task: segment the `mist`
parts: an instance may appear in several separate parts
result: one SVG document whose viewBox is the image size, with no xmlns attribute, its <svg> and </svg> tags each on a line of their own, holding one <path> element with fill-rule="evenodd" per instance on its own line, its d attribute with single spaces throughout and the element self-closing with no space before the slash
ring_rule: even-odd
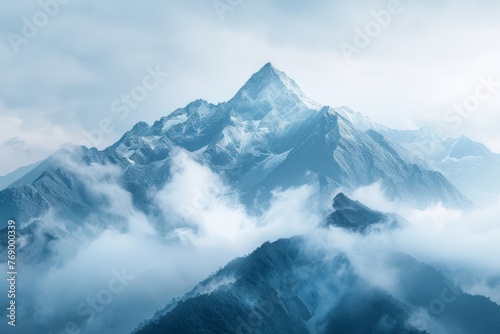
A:
<svg viewBox="0 0 500 334">
<path fill-rule="evenodd" d="M 500 237 L 499 219 L 500 215 L 500 196 L 495 197 L 492 204 L 477 205 L 472 210 L 466 211 L 445 208 L 441 203 L 437 203 L 423 210 L 412 209 L 400 203 L 388 200 L 378 184 L 358 189 L 351 194 L 353 199 L 358 200 L 372 208 L 384 212 L 396 212 L 411 223 L 399 229 L 380 235 L 369 236 L 367 240 L 379 243 L 382 246 L 389 246 L 398 251 L 406 253 L 420 260 L 436 266 L 463 287 L 465 291 L 474 294 L 483 294 L 500 304 L 499 280 L 500 276 L 500 267 L 495 255 L 500 253 L 500 245 L 498 241 Z"/>
<path fill-rule="evenodd" d="M 44 333 L 129 333 L 144 320 L 152 317 L 155 311 L 162 308 L 173 298 L 180 297 L 234 258 L 246 255 L 265 242 L 303 234 L 310 243 L 303 251 L 320 250 L 319 257 L 325 267 L 329 258 L 345 253 L 357 275 L 371 284 L 396 295 L 399 268 L 387 265 L 388 255 L 399 251 L 438 268 L 454 283 L 470 294 L 481 294 L 500 304 L 500 270 L 494 255 L 500 253 L 498 219 L 500 212 L 500 199 L 494 205 L 480 207 L 467 212 L 447 209 L 438 203 L 423 210 L 415 210 L 401 203 L 388 200 L 378 183 L 346 193 L 352 198 L 380 211 L 397 213 L 408 222 L 395 229 L 378 229 L 363 235 L 336 228 L 318 228 L 324 218 L 324 209 L 320 204 L 318 187 L 312 184 L 273 193 L 269 208 L 260 215 L 250 215 L 239 199 L 237 192 L 225 183 L 223 178 L 195 160 L 190 154 L 180 149 L 172 155 L 170 180 L 163 188 L 150 190 L 149 199 L 156 207 L 154 215 L 149 216 L 134 207 L 131 194 L 120 185 L 121 171 L 114 166 L 94 164 L 72 166 L 72 171 L 86 180 L 90 191 L 107 203 L 104 213 L 117 218 L 101 229 L 92 222 L 93 216 L 72 230 L 85 233 L 77 239 L 67 230 L 68 222 L 57 220 L 50 214 L 44 219 L 46 227 L 61 238 L 51 245 L 55 257 L 52 261 L 24 267 L 19 279 L 19 315 L 23 330 Z M 331 306 L 344 288 L 341 275 L 327 273 L 314 284 Z M 426 309 L 416 317 L 419 321 L 428 316 Z"/>
<path fill-rule="evenodd" d="M 134 208 L 131 194 L 119 184 L 120 172 L 116 167 L 93 164 L 89 166 L 72 166 L 72 171 L 85 179 L 91 192 L 101 197 L 107 204 L 105 213 L 117 217 L 106 228 L 99 230 L 92 222 L 92 216 L 73 230 L 84 231 L 85 237 L 75 238 L 64 229 L 68 222 L 48 220 L 46 226 L 61 238 L 51 246 L 56 258 L 51 261 L 24 267 L 19 279 L 18 315 L 23 331 L 43 333 L 124 333 L 132 331 L 141 321 L 150 317 L 170 300 L 189 291 L 199 282 L 234 258 L 248 254 L 264 242 L 305 233 L 315 228 L 321 221 L 320 208 L 314 203 L 318 189 L 311 185 L 274 192 L 269 208 L 259 216 L 249 215 L 235 192 L 216 174 L 190 157 L 186 152 L 180 150 L 172 156 L 171 179 L 163 188 L 150 191 L 149 196 L 161 214 L 150 217 Z"/>
<path fill-rule="evenodd" d="M 381 288 L 396 297 L 401 295 L 401 288 L 410 283 L 403 280 L 405 269 L 397 266 L 391 259 L 396 254 L 407 254 L 417 260 L 434 267 L 446 277 L 449 286 L 457 286 L 465 293 L 485 296 L 495 303 L 500 304 L 500 269 L 496 256 L 500 251 L 500 228 L 497 220 L 500 215 L 500 202 L 498 197 L 493 205 L 483 205 L 466 212 L 449 209 L 438 203 L 423 210 L 413 209 L 399 202 L 395 202 L 386 198 L 380 184 L 376 183 L 347 193 L 348 196 L 382 212 L 394 212 L 400 216 L 400 225 L 395 229 L 387 224 L 383 227 L 372 229 L 363 234 L 353 232 L 334 226 L 322 227 L 305 235 L 304 253 L 326 266 L 331 265 L 331 259 L 342 254 L 346 256 L 356 275 L 370 286 Z M 435 333 L 459 333 L 461 329 L 445 326 L 437 320 L 430 307 L 417 310 L 411 314 L 410 323 L 417 328 Z M 339 281 L 338 273 L 332 273 L 326 277 L 319 275 L 308 283 L 320 287 L 330 280 L 339 283 L 335 290 L 319 288 L 321 298 L 327 300 L 331 308 L 340 297 L 339 292 L 349 287 L 351 283 Z M 321 326 L 321 315 L 311 322 L 316 326 Z M 435 298 L 440 298 L 438 293 Z"/>
</svg>

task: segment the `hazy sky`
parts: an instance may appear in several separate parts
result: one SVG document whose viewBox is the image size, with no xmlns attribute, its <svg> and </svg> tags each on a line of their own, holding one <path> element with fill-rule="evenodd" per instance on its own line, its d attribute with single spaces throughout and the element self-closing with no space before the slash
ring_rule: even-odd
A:
<svg viewBox="0 0 500 334">
<path fill-rule="evenodd" d="M 363 1 L 221 0 L 166 0 L 136 1 L 58 0 L 26 1 L 19 2 L 3 1 L 0 5 L 0 27 L 2 34 L 0 45 L 0 136 L 1 174 L 45 157 L 65 143 L 78 143 L 85 139 L 84 131 L 92 131 L 96 145 L 101 149 L 115 141 L 138 121 L 152 122 L 199 97 L 214 103 L 229 100 L 253 72 L 269 61 L 295 79 L 307 95 L 324 105 L 337 106 L 345 105 L 391 127 L 412 129 L 434 123 L 454 135 L 464 134 L 500 153 L 500 67 L 500 22 L 500 1 L 419 0 Z M 468 103 L 470 112 L 462 111 L 460 126 L 453 128 L 443 118 L 454 105 Z M 346 44 L 353 53 L 348 61 L 345 56 Z M 359 31 L 368 31 L 369 36 L 359 37 Z M 136 96 L 127 101 L 123 94 Z"/>
</svg>

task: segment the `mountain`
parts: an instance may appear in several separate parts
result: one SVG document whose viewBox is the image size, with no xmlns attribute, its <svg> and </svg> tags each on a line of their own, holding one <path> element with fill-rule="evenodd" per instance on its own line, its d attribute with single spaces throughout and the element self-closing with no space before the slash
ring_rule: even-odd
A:
<svg viewBox="0 0 500 334">
<path fill-rule="evenodd" d="M 404 219 L 393 214 L 385 214 L 371 209 L 359 202 L 348 198 L 344 193 L 339 193 L 334 198 L 332 207 L 334 211 L 326 218 L 325 223 L 326 226 L 337 226 L 354 232 L 363 233 L 369 232 L 378 227 L 389 226 L 394 228 L 403 223 Z"/>
<path fill-rule="evenodd" d="M 421 158 L 426 160 L 431 167 L 445 175 L 462 192 L 478 203 L 487 203 L 495 200 L 496 196 L 500 190 L 500 181 L 495 172 L 500 169 L 500 154 L 496 154 L 492 152 L 484 145 L 473 141 L 463 136 L 456 138 L 443 137 L 440 141 L 435 134 L 430 134 L 422 131 L 418 135 L 409 145 L 418 145 L 424 141 L 433 143 L 433 154 L 431 156 L 423 154 L 424 150 L 417 151 Z"/>
<path fill-rule="evenodd" d="M 120 181 L 132 195 L 136 206 L 146 212 L 152 208 L 147 199 L 148 189 L 153 186 L 161 187 L 169 177 L 170 154 L 176 146 L 187 150 L 200 161 L 223 175 L 231 185 L 240 191 L 247 203 L 252 203 L 258 194 L 265 200 L 272 190 L 278 187 L 284 189 L 316 179 L 329 193 L 339 187 L 350 190 L 376 182 L 381 183 L 389 198 L 404 200 L 417 207 L 439 202 L 451 207 L 468 208 L 471 202 L 440 174 L 409 162 L 378 133 L 361 131 L 347 118 L 332 108 L 322 107 L 305 96 L 294 81 L 268 63 L 250 78 L 230 101 L 214 105 L 200 99 L 178 110 L 149 126 L 145 123 L 138 123 L 117 142 L 103 151 L 81 148 L 70 154 L 87 167 L 93 163 L 115 165 L 124 173 Z M 5 209 L 1 214 L 2 219 L 14 217 L 25 222 L 42 217 L 49 212 L 70 220 L 85 219 L 100 200 L 94 197 L 70 167 L 65 166 L 63 156 L 69 152 L 58 152 L 0 194 L 0 202 Z"/>
<path fill-rule="evenodd" d="M 230 101 L 214 106 L 201 101 L 194 105 L 177 111 L 162 120 L 161 126 L 169 138 L 175 138 L 175 144 L 194 152 L 215 170 L 223 173 L 233 186 L 239 189 L 247 203 L 253 202 L 257 194 L 264 197 L 277 187 L 284 189 L 302 184 L 314 177 L 329 191 L 339 187 L 351 190 L 380 181 L 390 198 L 406 201 L 415 206 L 421 207 L 441 201 L 447 206 L 465 208 L 470 207 L 470 202 L 461 194 L 441 175 L 409 163 L 377 134 L 361 132 L 348 120 L 329 107 L 323 107 L 305 97 L 294 81 L 267 63 L 262 69 L 252 76 Z M 156 131 L 155 135 L 161 135 L 162 131 Z M 211 124 L 208 132 L 206 124 Z"/>
<path fill-rule="evenodd" d="M 355 274 L 349 261 L 343 254 L 339 254 L 324 264 L 316 259 L 303 255 L 301 251 L 302 238 L 292 238 L 264 244 L 247 257 L 234 260 L 216 274 L 200 284 L 186 296 L 172 303 L 151 321 L 141 326 L 134 334 L 167 333 L 191 334 L 200 333 L 332 333 L 374 333 L 405 332 L 414 334 L 421 333 L 409 324 L 409 315 L 388 293 L 368 284 Z"/>
<path fill-rule="evenodd" d="M 392 283 L 379 285 L 365 275 L 361 275 L 349 254 L 337 250 L 324 236 L 331 232 L 328 227 L 334 224 L 339 227 L 345 224 L 331 216 L 326 225 L 307 235 L 266 243 L 246 257 L 235 259 L 184 296 L 169 303 L 150 320 L 141 324 L 134 334 L 166 333 L 190 334 L 200 333 L 371 333 L 429 333 L 486 334 L 497 333 L 500 329 L 500 306 L 481 296 L 473 296 L 465 293 L 434 268 L 407 255 L 391 251 L 380 257 L 386 250 L 380 249 L 379 254 L 364 254 L 366 261 L 383 266 L 387 273 L 391 273 Z M 335 212 L 350 212 L 350 219 L 346 229 L 351 231 L 362 230 L 369 224 L 376 224 L 387 220 L 388 216 L 339 194 L 334 201 Z"/>
<path fill-rule="evenodd" d="M 454 138 L 446 135 L 443 129 L 435 128 L 424 128 L 417 130 L 397 130 L 386 127 L 373 121 L 369 118 L 346 107 L 341 107 L 334 110 L 347 119 L 360 130 L 364 132 L 373 130 L 383 135 L 402 156 L 409 162 L 418 164 L 422 167 L 440 172 L 464 194 L 475 203 L 487 203 L 495 199 L 500 189 L 500 180 L 495 173 L 500 167 L 500 154 L 494 153 L 482 144 L 462 136 Z"/>
<path fill-rule="evenodd" d="M 0 192 L 0 251 L 7 252 L 7 219 L 16 219 L 16 255 L 21 267 L 32 270 L 44 278 L 55 272 L 77 266 L 79 251 L 86 252 L 103 232 L 109 239 L 142 228 L 159 243 L 177 248 L 184 240 L 163 237 L 191 226 L 189 217 L 165 214 L 156 195 L 166 190 L 177 175 L 179 153 L 210 169 L 217 174 L 243 215 L 249 214 L 251 223 L 270 204 L 276 190 L 284 190 L 307 184 L 315 187 L 312 201 L 330 213 L 323 224 L 308 234 L 263 245 L 247 257 L 234 260 L 183 297 L 174 301 L 138 329 L 143 333 L 231 333 L 235 331 L 265 333 L 327 333 L 331 332 L 368 333 L 425 333 L 413 320 L 445 289 L 444 276 L 432 268 L 405 255 L 381 251 L 355 257 L 324 239 L 332 232 L 347 231 L 348 236 L 367 236 L 397 228 L 406 222 L 396 215 L 377 212 L 343 195 L 362 187 L 378 182 L 388 198 L 419 208 L 438 203 L 463 210 L 469 209 L 473 203 L 429 164 L 414 159 L 405 147 L 389 137 L 384 127 L 375 124 L 365 117 L 358 118 L 308 99 L 293 80 L 270 64 L 255 73 L 229 101 L 215 104 L 199 99 L 149 125 L 139 122 L 112 145 L 102 150 L 83 147 L 64 148 L 47 158 Z M 446 314 L 436 320 L 436 326 L 460 334 L 458 327 L 483 333 L 498 329 L 488 317 L 498 318 L 498 307 L 485 298 L 460 293 L 455 303 L 446 306 Z M 368 263 L 379 263 L 381 275 L 395 275 L 394 284 L 384 285 L 359 272 L 359 257 L 366 257 Z M 65 327 L 69 317 L 44 308 L 56 328 L 62 320 Z M 25 313 L 35 328 L 38 324 L 37 315 L 29 307 Z M 456 156 L 470 153 L 469 147 L 456 145 Z M 32 277 L 20 276 L 19 286 L 30 286 Z M 147 220 L 149 226 L 131 226 L 137 213 L 137 224 Z M 26 298 L 43 296 L 39 291 L 31 291 Z M 96 277 L 93 271 L 79 281 Z M 43 294 L 50 295 L 53 284 Z M 231 219 L 222 215 L 219 219 Z"/>
<path fill-rule="evenodd" d="M 445 206 L 463 209 L 471 207 L 470 201 L 439 173 L 410 162 L 403 156 L 375 130 L 362 132 L 346 118 L 331 108 L 323 107 L 307 98 L 294 81 L 268 63 L 248 80 L 230 101 L 214 105 L 202 100 L 197 100 L 150 125 L 143 122 L 137 124 L 113 145 L 101 151 L 82 147 L 60 150 L 0 193 L 0 220 L 4 226 L 7 219 L 14 218 L 23 226 L 37 219 L 48 225 L 55 235 L 64 235 L 76 229 L 93 233 L 111 225 L 122 228 L 119 216 L 106 210 L 110 197 L 95 189 L 111 179 L 131 194 L 134 207 L 152 217 L 158 209 L 149 196 L 151 189 L 161 189 L 170 178 L 171 156 L 179 150 L 185 150 L 195 159 L 223 177 L 250 209 L 266 203 L 275 189 L 285 189 L 314 181 L 321 186 L 323 194 L 332 194 L 339 188 L 348 191 L 379 181 L 389 198 L 406 202 L 415 207 L 423 208 L 432 203 L 442 202 Z"/>
</svg>

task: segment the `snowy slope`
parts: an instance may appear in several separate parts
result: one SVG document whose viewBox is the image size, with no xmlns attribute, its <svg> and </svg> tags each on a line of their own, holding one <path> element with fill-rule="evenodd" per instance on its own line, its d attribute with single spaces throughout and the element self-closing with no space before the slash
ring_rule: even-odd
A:
<svg viewBox="0 0 500 334">
<path fill-rule="evenodd" d="M 339 187 L 350 190 L 380 181 L 388 197 L 406 202 L 416 207 L 423 207 L 440 201 L 447 206 L 464 209 L 470 207 L 470 202 L 440 174 L 413 163 L 374 130 L 363 132 L 358 128 L 362 122 L 366 128 L 377 128 L 366 118 L 357 119 L 337 110 L 322 106 L 306 97 L 294 81 L 268 63 L 251 77 L 231 100 L 215 105 L 199 99 L 150 125 L 143 122 L 137 124 L 113 145 L 102 151 L 80 147 L 72 151 L 63 150 L 50 157 L 13 184 L 11 188 L 0 191 L 1 221 L 14 217 L 23 225 L 50 214 L 54 220 L 58 217 L 70 222 L 68 230 L 95 216 L 91 221 L 99 228 L 107 224 L 121 224 L 105 210 L 106 204 L 102 194 L 95 194 L 94 184 L 103 182 L 92 178 L 93 169 L 105 165 L 119 172 L 112 177 L 129 192 L 137 209 L 148 214 L 156 210 L 148 197 L 148 192 L 152 187 L 160 188 L 169 180 L 172 152 L 180 148 L 188 151 L 197 160 L 223 176 L 247 204 L 254 203 L 257 196 L 264 202 L 275 188 L 284 189 L 311 181 L 320 183 L 325 193 L 332 193 Z M 78 169 L 65 163 L 68 154 L 79 163 Z"/>
<path fill-rule="evenodd" d="M 441 173 L 463 193 L 475 203 L 486 203 L 495 199 L 500 193 L 500 178 L 496 176 L 496 171 L 500 170 L 500 154 L 493 153 L 484 145 L 463 136 L 454 138 L 446 135 L 439 129 L 427 128 L 416 130 L 394 130 L 374 122 L 370 118 L 360 113 L 356 113 L 347 107 L 335 108 L 335 111 L 351 121 L 360 131 L 374 130 L 385 136 L 397 152 L 409 161 L 416 163 L 428 169 L 432 169 Z"/>
</svg>

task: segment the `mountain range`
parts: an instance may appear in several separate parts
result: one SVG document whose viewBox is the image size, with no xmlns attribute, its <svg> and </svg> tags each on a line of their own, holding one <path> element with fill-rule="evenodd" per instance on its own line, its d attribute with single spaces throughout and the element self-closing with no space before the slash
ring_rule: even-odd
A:
<svg viewBox="0 0 500 334">
<path fill-rule="evenodd" d="M 37 164 L 23 168 L 2 179 L 6 186 L 0 192 L 0 227 L 5 236 L 7 219 L 15 219 L 18 227 L 19 255 L 25 265 L 45 266 L 48 272 L 58 259 L 56 242 L 63 241 L 77 250 L 79 239 L 93 239 L 110 229 L 127 232 L 127 218 L 112 205 L 117 200 L 130 197 L 132 209 L 146 217 L 153 228 L 164 234 L 180 227 L 163 221 L 159 204 L 151 194 L 161 190 L 172 181 L 175 157 L 180 151 L 202 166 L 207 167 L 223 181 L 249 214 L 256 216 L 270 206 L 274 193 L 313 184 L 319 191 L 311 196 L 326 213 L 321 226 L 312 226 L 309 233 L 264 244 L 247 256 L 235 259 L 183 296 L 172 301 L 139 326 L 134 333 L 412 333 L 497 333 L 500 329 L 500 307 L 485 297 L 466 294 L 436 269 L 408 255 L 384 250 L 377 254 L 362 254 L 368 262 L 381 263 L 391 276 L 392 284 L 381 284 L 360 273 L 355 258 L 326 239 L 330 233 L 365 236 L 394 230 L 412 223 L 395 214 L 378 212 L 344 195 L 377 182 L 387 198 L 415 209 L 423 209 L 436 204 L 464 211 L 500 188 L 500 183 L 487 181 L 491 176 L 491 165 L 500 164 L 500 158 L 483 145 L 466 138 L 436 137 L 432 130 L 404 131 L 391 129 L 345 107 L 337 108 L 322 105 L 308 98 L 291 78 L 269 63 L 255 73 L 229 101 L 217 104 L 198 99 L 151 124 L 139 122 L 114 144 L 102 150 L 80 146 L 61 149 Z M 442 304 L 445 298 L 445 311 L 436 315 L 431 308 L 436 299 Z M 0 238 L 1 251 L 6 251 L 7 238 Z M 428 321 L 425 331 L 415 319 Z M 421 150 L 422 145 L 433 145 L 433 150 Z"/>
<path fill-rule="evenodd" d="M 422 128 L 418 130 L 396 130 L 377 123 L 361 113 L 357 113 L 346 107 L 335 108 L 335 111 L 347 119 L 357 128 L 362 131 L 372 130 L 376 131 L 392 142 L 396 150 L 410 162 L 418 164 L 427 169 L 431 169 L 439 172 L 443 175 L 466 196 L 475 203 L 491 203 L 500 190 L 500 181 L 494 172 L 500 168 L 500 155 L 492 152 L 487 147 L 464 136 L 454 138 L 447 135 L 443 128 Z"/>
<path fill-rule="evenodd" d="M 391 251 L 379 250 L 379 254 L 366 256 L 365 260 L 381 263 L 392 276 L 393 281 L 385 287 L 372 283 L 369 277 L 361 275 L 351 260 L 352 256 L 335 249 L 324 236 L 336 232 L 330 228 L 340 228 L 355 233 L 367 233 L 367 229 L 384 226 L 389 229 L 394 228 L 395 216 L 372 210 L 340 193 L 333 200 L 334 212 L 325 219 L 327 223 L 306 235 L 266 243 L 246 257 L 235 259 L 184 296 L 172 301 L 156 313 L 152 319 L 141 324 L 134 334 L 168 333 L 190 334 L 201 333 L 369 333 L 377 334 L 470 333 L 494 334 L 500 331 L 500 306 L 481 296 L 473 296 L 465 293 L 434 268 L 405 254 Z M 427 328 L 420 331 L 414 326 Z"/>
<path fill-rule="evenodd" d="M 132 195 L 137 208 L 146 212 L 154 210 L 146 195 L 151 186 L 160 187 L 168 180 L 172 151 L 179 148 L 186 150 L 196 159 L 222 175 L 240 193 L 243 200 L 249 205 L 259 198 L 259 203 L 265 202 L 272 190 L 278 187 L 285 189 L 316 180 L 327 193 L 339 188 L 350 191 L 379 181 L 388 198 L 402 201 L 421 208 L 440 202 L 448 207 L 464 209 L 472 207 L 472 202 L 439 172 L 412 161 L 403 153 L 404 147 L 372 128 L 366 129 L 359 128 L 344 114 L 333 108 L 321 106 L 305 97 L 294 81 L 268 63 L 250 78 L 230 101 L 214 105 L 200 99 L 149 125 L 139 122 L 113 145 L 101 151 L 82 147 L 58 151 L 0 192 L 1 221 L 14 217 L 24 225 L 49 214 L 55 217 L 75 221 L 85 220 L 92 213 L 100 216 L 101 199 L 92 194 L 67 160 L 68 154 L 84 168 L 93 164 L 112 165 L 120 169 L 122 174 L 119 181 Z"/>
</svg>

